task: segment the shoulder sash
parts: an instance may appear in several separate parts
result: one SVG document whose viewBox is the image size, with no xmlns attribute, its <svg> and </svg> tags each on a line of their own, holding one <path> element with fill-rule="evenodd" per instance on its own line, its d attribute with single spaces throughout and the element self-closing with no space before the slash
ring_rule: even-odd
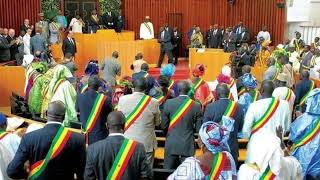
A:
<svg viewBox="0 0 320 180">
<path fill-rule="evenodd" d="M 226 160 L 227 162 L 227 157 L 225 153 L 221 152 L 214 154 L 214 156 L 212 168 L 208 179 L 211 180 L 218 180 L 221 173 L 224 167 Z"/>
<path fill-rule="evenodd" d="M 87 91 L 88 89 L 88 83 L 85 84 L 84 83 L 80 89 L 80 93 L 83 93 Z"/>
<path fill-rule="evenodd" d="M 147 24 L 149 23 L 144 22 L 145 27 L 147 28 L 150 34 L 152 34 L 152 32 L 151 27 Z"/>
<path fill-rule="evenodd" d="M 89 116 L 87 120 L 85 129 L 84 129 L 86 133 L 91 132 L 95 125 L 97 121 L 98 117 L 99 117 L 104 104 L 107 98 L 106 96 L 102 94 L 98 94 L 96 98 L 93 106 Z"/>
<path fill-rule="evenodd" d="M 57 91 L 58 87 L 64 82 L 64 79 L 61 79 L 57 81 L 54 86 L 53 90 L 53 94 Z"/>
<path fill-rule="evenodd" d="M 303 146 L 310 142 L 318 133 L 319 135 L 320 129 L 320 118 L 318 118 L 317 122 L 314 127 L 313 127 L 302 137 L 295 143 L 294 142 L 293 149 L 299 148 L 297 147 Z"/>
<path fill-rule="evenodd" d="M 223 115 L 229 117 L 233 117 L 237 109 L 237 103 L 233 101 L 229 100 L 227 107 L 227 108 L 224 113 Z"/>
<path fill-rule="evenodd" d="M 275 179 L 276 176 L 273 174 L 269 166 L 268 166 L 263 173 L 259 179 L 260 180 L 271 180 Z"/>
<path fill-rule="evenodd" d="M 0 140 L 4 138 L 5 136 L 9 134 L 8 132 L 4 131 L 2 132 L 0 132 Z"/>
<path fill-rule="evenodd" d="M 311 85 L 309 91 L 304 95 L 300 101 L 299 105 L 302 106 L 305 104 L 307 98 L 312 90 L 314 89 L 315 85 L 314 81 L 311 81 Z"/>
<path fill-rule="evenodd" d="M 285 100 L 289 102 L 292 96 L 292 90 L 288 88 L 287 94 L 285 98 Z"/>
<path fill-rule="evenodd" d="M 193 106 L 194 102 L 191 98 L 186 98 L 175 113 L 173 115 L 170 119 L 170 123 L 169 126 L 168 131 L 171 131 L 182 119 L 191 108 Z"/>
</svg>

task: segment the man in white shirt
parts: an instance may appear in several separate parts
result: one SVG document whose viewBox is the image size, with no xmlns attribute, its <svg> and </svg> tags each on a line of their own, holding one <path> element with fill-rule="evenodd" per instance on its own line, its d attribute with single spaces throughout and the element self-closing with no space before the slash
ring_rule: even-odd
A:
<svg viewBox="0 0 320 180">
<path fill-rule="evenodd" d="M 30 43 L 32 31 L 32 29 L 28 28 L 26 33 L 23 37 L 24 50 L 24 54 L 26 55 L 30 55 L 31 54 L 30 47 Z"/>
<path fill-rule="evenodd" d="M 276 128 L 280 126 L 283 127 L 284 133 L 289 131 L 291 121 L 290 116 L 290 112 L 289 103 L 283 100 L 278 99 L 271 96 L 275 88 L 274 82 L 267 80 L 262 82 L 260 91 L 261 99 L 255 102 L 250 105 L 246 114 L 242 131 L 245 137 L 248 138 L 255 135 L 257 133 L 264 131 L 268 131 L 272 133 L 276 134 Z"/>
<path fill-rule="evenodd" d="M 153 25 L 150 21 L 150 17 L 146 15 L 145 20 L 142 24 L 141 22 L 140 31 L 140 39 L 154 39 L 154 30 Z"/>
<path fill-rule="evenodd" d="M 263 37 L 265 41 L 271 41 L 271 37 L 269 32 L 267 31 L 267 27 L 265 26 L 263 26 L 262 30 L 258 33 L 257 37 L 257 41 L 259 41 L 260 38 Z"/>
</svg>

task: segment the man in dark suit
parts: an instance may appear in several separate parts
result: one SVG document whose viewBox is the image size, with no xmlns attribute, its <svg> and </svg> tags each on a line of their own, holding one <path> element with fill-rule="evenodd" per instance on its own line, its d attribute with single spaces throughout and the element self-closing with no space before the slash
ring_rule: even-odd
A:
<svg viewBox="0 0 320 180">
<path fill-rule="evenodd" d="M 123 132 L 124 134 L 125 117 L 123 113 L 119 111 L 115 111 L 110 113 L 107 119 L 107 124 L 109 131 L 109 136 L 105 139 L 93 144 L 89 146 L 87 155 L 87 159 L 84 177 L 86 180 L 107 179 L 115 179 L 111 171 L 117 164 L 116 158 L 118 157 L 120 149 L 123 145 L 123 143 L 128 141 L 128 139 L 124 137 Z M 146 163 L 146 152 L 143 144 L 134 141 L 135 147 L 131 155 L 127 156 L 129 159 L 127 164 L 124 163 L 120 164 L 124 170 L 118 177 L 121 179 L 139 180 L 142 179 L 151 179 L 151 170 L 150 166 Z"/>
<path fill-rule="evenodd" d="M 67 34 L 67 38 L 65 38 L 63 42 L 62 49 L 64 56 L 67 53 L 73 54 L 72 55 L 74 58 L 77 51 L 77 48 L 75 39 L 73 37 L 72 39 L 73 33 L 74 32 L 70 31 Z"/>
<path fill-rule="evenodd" d="M 140 78 L 146 78 L 147 83 L 147 87 L 145 91 L 145 95 L 146 94 L 148 95 L 151 89 L 155 86 L 156 82 L 155 79 L 152 75 L 148 74 L 149 66 L 147 63 L 145 63 L 141 65 L 141 71 L 137 73 L 133 73 L 132 76 L 132 81 L 134 81 Z"/>
<path fill-rule="evenodd" d="M 7 37 L 6 39 L 3 35 L 3 28 L 0 28 L 0 62 L 7 61 L 11 59 L 10 50 L 11 47 L 17 43 L 16 40 L 9 42 L 8 43 Z"/>
<path fill-rule="evenodd" d="M 105 139 L 108 135 L 108 131 L 105 125 L 106 121 L 108 115 L 112 110 L 111 98 L 109 97 L 104 96 L 105 98 L 102 102 L 100 107 L 102 107 L 100 113 L 96 115 L 98 116 L 96 122 L 92 125 L 92 129 L 90 131 L 90 126 L 88 125 L 87 124 L 91 113 L 95 107 L 94 108 L 95 103 L 97 100 L 99 93 L 97 92 L 103 83 L 99 77 L 95 76 L 91 76 L 88 81 L 88 90 L 84 93 L 80 94 L 77 96 L 76 105 L 76 110 L 80 115 L 80 120 L 82 124 L 82 127 L 86 134 L 86 139 L 88 144 L 91 144 L 103 139 Z"/>
<path fill-rule="evenodd" d="M 227 30 L 227 32 L 225 32 L 223 40 L 224 50 L 226 52 L 232 52 L 236 50 L 237 34 L 233 32 L 231 27 L 230 26 Z"/>
<path fill-rule="evenodd" d="M 204 115 L 203 122 L 204 123 L 208 121 L 213 121 L 218 123 L 221 121 L 222 117 L 226 110 L 229 102 L 230 101 L 228 98 L 230 91 L 227 85 L 225 84 L 219 84 L 216 89 L 217 97 L 218 95 L 218 100 L 210 104 L 206 107 Z M 235 120 L 234 124 L 234 128 L 230 135 L 228 142 L 231 152 L 236 164 L 238 161 L 238 148 L 239 150 L 238 144 L 237 135 L 241 130 L 243 125 L 244 117 L 243 108 L 237 102 L 237 107 L 235 112 L 232 118 Z"/>
<path fill-rule="evenodd" d="M 198 26 L 194 24 L 189 30 L 187 34 L 189 42 L 190 41 L 191 41 L 192 34 L 193 35 L 196 31 L 196 27 Z"/>
<path fill-rule="evenodd" d="M 118 15 L 115 19 L 115 31 L 119 33 L 124 29 L 125 25 L 125 19 L 123 15 L 122 16 L 122 12 L 123 11 L 119 10 L 119 14 Z"/>
<path fill-rule="evenodd" d="M 296 94 L 295 103 L 296 109 L 302 113 L 304 113 L 306 109 L 306 105 L 305 103 L 301 106 L 299 105 L 303 97 L 304 96 L 308 93 L 310 89 L 312 84 L 312 79 L 311 81 L 309 71 L 305 70 L 303 70 L 300 75 L 301 82 L 300 80 L 300 82 L 296 84 L 294 92 L 295 96 Z"/>
<path fill-rule="evenodd" d="M 160 28 L 160 31 L 158 40 L 160 44 L 160 54 L 158 62 L 157 67 L 160 68 L 164 58 L 165 54 L 167 54 L 168 58 L 168 63 L 172 63 L 173 61 L 172 48 L 173 50 L 172 40 L 172 36 L 173 32 L 171 28 L 170 28 L 167 23 L 164 28 Z"/>
<path fill-rule="evenodd" d="M 178 112 L 176 111 L 181 108 L 186 101 L 190 100 L 188 93 L 190 90 L 190 84 L 186 81 L 180 81 L 178 84 L 179 93 L 179 97 L 172 99 L 167 100 L 164 105 L 164 108 L 162 114 L 162 122 L 161 127 L 167 133 L 165 146 L 164 169 L 175 169 L 188 157 L 193 156 L 195 152 L 194 141 L 194 134 L 199 128 L 201 124 L 201 108 L 200 104 L 192 100 L 193 104 L 187 109 L 181 118 L 176 121 L 177 122 L 175 126 L 172 125 L 171 122 L 174 118 L 174 114 Z"/>
<path fill-rule="evenodd" d="M 28 160 L 31 167 L 40 161 L 45 159 L 52 144 L 54 139 L 57 137 L 61 137 L 63 135 L 57 136 L 57 133 L 61 131 L 62 125 L 65 115 L 66 110 L 64 104 L 60 101 L 50 102 L 48 109 L 48 122 L 43 128 L 26 134 L 22 139 L 14 158 L 8 166 L 7 171 L 8 176 L 13 179 L 28 179 L 28 172 L 25 168 L 25 164 Z M 50 160 L 42 173 L 40 173 L 36 179 L 43 180 L 74 179 L 75 173 L 78 179 L 83 179 L 83 175 L 85 164 L 85 148 L 84 137 L 80 134 L 68 130 L 70 136 L 67 140 L 65 145 L 59 145 L 63 149 L 57 155 L 56 157 Z"/>
<path fill-rule="evenodd" d="M 91 33 L 96 33 L 99 28 L 100 30 L 100 25 L 104 23 L 101 23 L 101 17 L 98 15 L 96 10 L 94 10 L 91 12 L 91 16 L 88 19 L 88 32 Z"/>
<path fill-rule="evenodd" d="M 236 27 L 235 25 L 235 29 L 234 27 L 233 32 L 237 34 L 238 35 L 239 35 L 243 32 L 245 28 L 243 22 L 240 21 Z"/>
<path fill-rule="evenodd" d="M 14 60 L 19 59 L 17 58 L 16 57 L 19 52 L 18 48 L 22 43 L 23 42 L 18 42 L 18 40 L 16 44 L 15 42 L 11 47 L 10 49 L 11 59 Z M 8 36 L 6 38 L 9 44 L 11 44 L 11 42 L 16 40 L 15 31 L 14 29 L 9 29 L 8 34 Z"/>
<path fill-rule="evenodd" d="M 210 26 L 210 28 L 208 32 L 207 33 L 207 38 L 208 48 L 219 48 L 219 47 L 221 43 L 222 36 L 217 24 L 213 25 L 215 26 Z"/>
<path fill-rule="evenodd" d="M 180 44 L 181 44 L 182 36 L 181 32 L 179 32 L 178 27 L 175 27 L 173 30 L 173 34 L 172 43 L 174 47 L 173 52 L 174 60 L 173 64 L 176 65 L 177 65 L 179 56 Z"/>
<path fill-rule="evenodd" d="M 102 17 L 102 23 L 104 27 L 104 28 L 109 29 L 114 29 L 115 27 L 115 19 L 114 15 L 111 11 L 107 11 Z"/>
<path fill-rule="evenodd" d="M 237 46 L 239 47 L 244 43 L 249 43 L 250 39 L 250 34 L 244 26 L 242 29 L 243 30 L 242 33 L 238 35 L 238 42 Z"/>
</svg>

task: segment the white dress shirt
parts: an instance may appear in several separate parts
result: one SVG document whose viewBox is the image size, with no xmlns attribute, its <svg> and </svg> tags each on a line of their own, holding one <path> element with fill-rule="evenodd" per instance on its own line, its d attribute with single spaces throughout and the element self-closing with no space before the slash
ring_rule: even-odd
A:
<svg viewBox="0 0 320 180">
<path fill-rule="evenodd" d="M 25 34 L 23 37 L 24 50 L 24 54 L 26 55 L 30 55 L 31 54 L 30 49 L 30 40 L 31 38 L 29 34 Z"/>
</svg>

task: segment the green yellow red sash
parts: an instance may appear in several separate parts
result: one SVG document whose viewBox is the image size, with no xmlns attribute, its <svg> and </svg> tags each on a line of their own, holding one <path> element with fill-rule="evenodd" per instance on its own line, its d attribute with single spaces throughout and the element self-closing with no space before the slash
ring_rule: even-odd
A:
<svg viewBox="0 0 320 180">
<path fill-rule="evenodd" d="M 269 106 L 266 111 L 261 118 L 254 122 L 252 129 L 252 134 L 253 134 L 263 127 L 270 119 L 273 115 L 277 109 L 280 103 L 280 100 L 278 99 L 272 98 L 271 102 Z"/>
<path fill-rule="evenodd" d="M 171 79 L 170 82 L 168 89 L 168 91 L 173 89 L 174 84 L 174 80 Z"/>
<path fill-rule="evenodd" d="M 159 105 L 163 104 L 164 100 L 165 102 L 166 97 L 164 96 L 160 96 L 156 98 L 158 101 Z"/>
<path fill-rule="evenodd" d="M 105 102 L 107 98 L 106 96 L 102 94 L 98 94 L 98 96 L 96 98 L 93 106 L 87 121 L 85 129 L 84 129 L 86 133 L 91 132 L 95 125 L 102 109 Z"/>
<path fill-rule="evenodd" d="M 255 90 L 252 95 L 252 102 L 254 102 L 258 100 L 259 96 L 259 91 Z"/>
<path fill-rule="evenodd" d="M 194 103 L 194 101 L 192 99 L 188 98 L 186 98 L 182 104 L 180 106 L 176 112 L 175 112 L 171 118 L 169 126 L 168 131 L 171 131 L 182 119 L 182 117 L 184 117 L 186 113 L 190 110 Z"/>
<path fill-rule="evenodd" d="M 87 83 L 83 85 L 80 90 L 80 93 L 83 93 L 87 91 L 88 87 L 88 83 Z"/>
<path fill-rule="evenodd" d="M 211 180 L 218 180 L 221 173 L 225 165 L 226 160 L 227 162 L 227 157 L 225 153 L 221 152 L 214 154 L 214 158 L 212 168 L 208 179 Z"/>
<path fill-rule="evenodd" d="M 0 133 L 0 140 L 4 138 L 8 133 L 8 132 L 3 131 L 1 132 Z"/>
<path fill-rule="evenodd" d="M 234 99 L 234 98 L 231 92 L 230 92 L 228 96 L 228 99 L 233 101 Z"/>
<path fill-rule="evenodd" d="M 53 94 L 57 91 L 58 87 L 64 82 L 64 79 L 61 79 L 57 81 L 54 86 L 53 90 Z"/>
<path fill-rule="evenodd" d="M 273 174 L 269 166 L 268 166 L 259 179 L 260 180 L 271 180 L 275 179 L 276 176 Z"/>
<path fill-rule="evenodd" d="M 201 84 L 202 86 L 203 81 L 204 83 L 203 79 L 199 78 L 197 82 L 192 86 L 189 92 L 189 96 L 193 96 L 196 91 L 200 86 Z"/>
<path fill-rule="evenodd" d="M 320 117 L 317 121 L 316 125 L 313 127 L 302 137 L 295 143 L 294 142 L 293 148 L 295 149 L 301 146 L 303 146 L 308 143 L 318 134 L 319 134 L 320 130 Z"/>
<path fill-rule="evenodd" d="M 146 72 L 144 76 L 144 78 L 147 78 L 149 75 L 150 74 Z"/>
<path fill-rule="evenodd" d="M 231 117 L 233 117 L 235 112 L 236 112 L 237 108 L 237 103 L 233 101 L 229 101 L 228 104 L 227 108 L 224 113 L 224 116 Z"/>
<path fill-rule="evenodd" d="M 137 144 L 137 142 L 125 138 L 120 148 L 119 152 L 118 152 L 111 168 L 106 179 L 107 180 L 120 180 L 133 154 Z"/>
<path fill-rule="evenodd" d="M 52 22 L 52 25 L 54 29 L 59 30 L 60 29 L 60 25 L 58 23 Z"/>
<path fill-rule="evenodd" d="M 243 86 L 243 89 L 242 87 L 238 93 L 239 98 L 242 94 L 243 95 L 246 91 L 246 90 Z"/>
<path fill-rule="evenodd" d="M 137 119 L 142 113 L 145 109 L 151 100 L 152 98 L 150 96 L 144 95 L 136 106 L 130 114 L 126 117 L 125 130 L 127 130 Z"/>
<path fill-rule="evenodd" d="M 285 98 L 285 100 L 289 102 L 292 96 L 292 90 L 288 88 L 287 94 Z"/>
<path fill-rule="evenodd" d="M 43 172 L 47 166 L 50 160 L 51 160 L 58 156 L 62 150 L 65 146 L 71 135 L 71 131 L 70 131 L 62 126 L 61 126 L 53 140 L 49 150 L 45 158 L 35 163 L 31 166 L 30 173 L 28 179 L 37 179 Z"/>
<path fill-rule="evenodd" d="M 233 87 L 232 86 L 235 84 L 235 80 L 232 78 L 230 83 L 228 85 L 229 89 Z"/>
<path fill-rule="evenodd" d="M 315 85 L 314 81 L 311 81 L 311 85 L 309 91 L 304 95 L 300 101 L 299 105 L 302 106 L 304 105 L 307 98 L 312 90 L 314 89 Z"/>
</svg>

